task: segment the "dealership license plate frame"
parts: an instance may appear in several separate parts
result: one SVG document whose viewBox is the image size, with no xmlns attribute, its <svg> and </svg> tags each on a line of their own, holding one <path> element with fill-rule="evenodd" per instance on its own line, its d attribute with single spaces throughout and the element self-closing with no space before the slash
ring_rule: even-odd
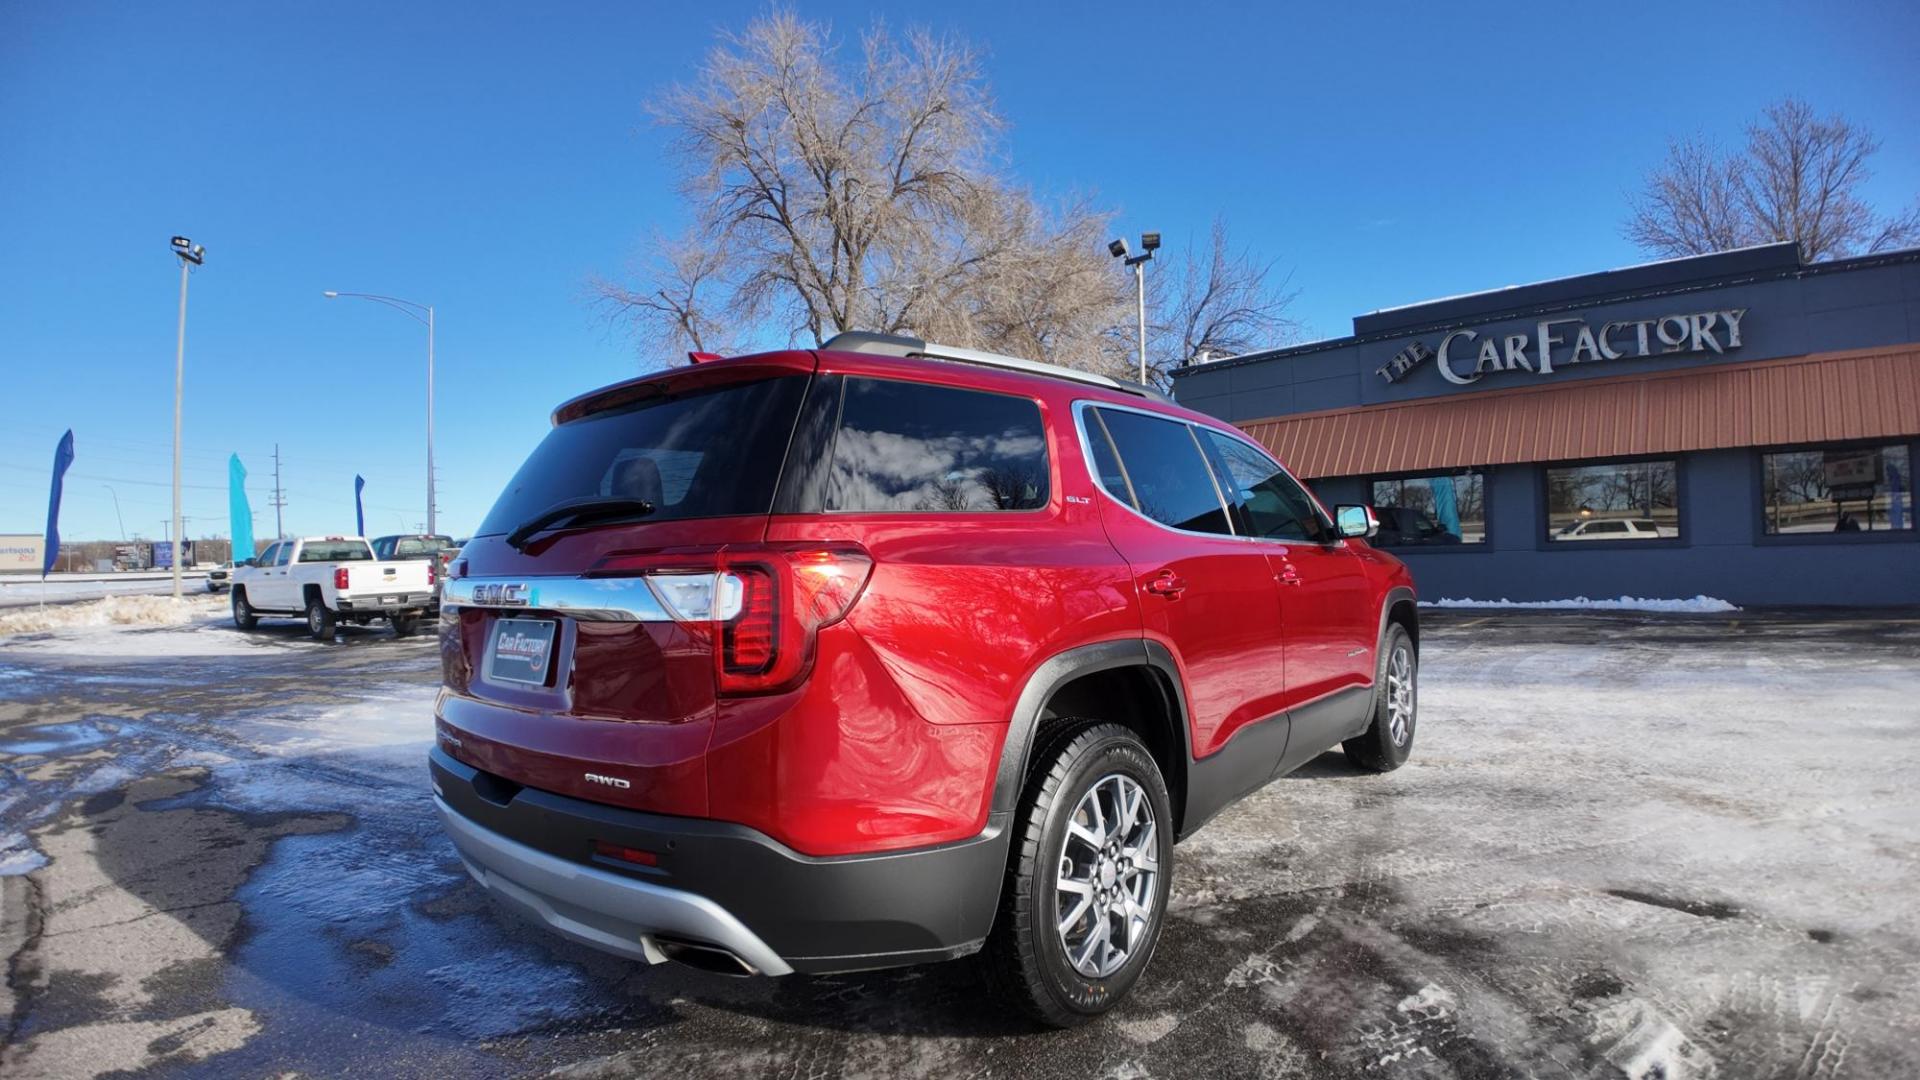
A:
<svg viewBox="0 0 1920 1080">
<path fill-rule="evenodd" d="M 553 666 L 554 646 L 559 636 L 557 619 L 502 618 L 494 621 L 488 632 L 488 643 L 483 675 L 488 682 L 511 685 L 544 687 L 548 684 Z M 503 661 L 500 651 L 501 641 L 510 633 L 522 633 L 538 638 L 543 643 L 538 664 L 517 656 L 507 656 L 504 661 L 508 666 L 504 671 L 500 666 Z"/>
</svg>

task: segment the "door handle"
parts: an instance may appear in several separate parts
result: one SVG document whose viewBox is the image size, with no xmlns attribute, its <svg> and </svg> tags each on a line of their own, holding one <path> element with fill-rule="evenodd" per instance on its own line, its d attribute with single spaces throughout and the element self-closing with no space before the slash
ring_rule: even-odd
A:
<svg viewBox="0 0 1920 1080">
<path fill-rule="evenodd" d="M 1303 584 L 1303 580 L 1294 566 L 1290 563 L 1285 565 L 1276 577 L 1280 584 L 1296 586 Z"/>
<path fill-rule="evenodd" d="M 1149 592 L 1177 600 L 1180 594 L 1188 587 L 1184 578 L 1177 576 L 1171 569 L 1161 571 L 1147 583 L 1146 587 Z"/>
</svg>

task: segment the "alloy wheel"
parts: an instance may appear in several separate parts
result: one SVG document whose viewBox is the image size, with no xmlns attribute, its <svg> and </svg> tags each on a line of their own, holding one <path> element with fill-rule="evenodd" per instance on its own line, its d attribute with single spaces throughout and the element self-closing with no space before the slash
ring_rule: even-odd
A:
<svg viewBox="0 0 1920 1080">
<path fill-rule="evenodd" d="M 1094 978 L 1108 977 L 1126 964 L 1149 938 L 1155 917 L 1159 874 L 1157 825 L 1146 790 L 1132 778 L 1116 773 L 1101 778 L 1082 797 L 1069 820 L 1056 878 L 1056 928 L 1070 963 L 1082 975 Z"/>
<path fill-rule="evenodd" d="M 1395 746 L 1405 746 L 1410 738 L 1414 717 L 1414 670 L 1410 649 L 1402 642 L 1391 654 L 1387 676 L 1389 735 Z"/>
</svg>

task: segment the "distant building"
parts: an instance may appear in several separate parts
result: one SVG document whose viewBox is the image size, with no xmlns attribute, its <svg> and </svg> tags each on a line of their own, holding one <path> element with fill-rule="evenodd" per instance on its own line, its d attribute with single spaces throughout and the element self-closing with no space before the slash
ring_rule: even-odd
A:
<svg viewBox="0 0 1920 1080">
<path fill-rule="evenodd" d="M 1789 243 L 1657 263 L 1378 311 L 1354 318 L 1353 336 L 1214 361 L 1174 373 L 1180 402 L 1236 423 L 1292 467 L 1328 503 L 1371 502 L 1384 522 L 1378 541 L 1413 566 L 1424 598 L 1719 597 L 1741 604 L 1920 604 L 1920 543 L 1915 529 L 1913 467 L 1920 438 L 1920 249 L 1809 265 Z"/>
</svg>

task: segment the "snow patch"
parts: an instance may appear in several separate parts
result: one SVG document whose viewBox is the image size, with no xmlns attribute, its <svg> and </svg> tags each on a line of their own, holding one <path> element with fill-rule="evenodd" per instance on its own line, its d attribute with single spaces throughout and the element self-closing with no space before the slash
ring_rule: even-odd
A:
<svg viewBox="0 0 1920 1080">
<path fill-rule="evenodd" d="M 0 876 L 16 876 L 30 873 L 47 864 L 47 858 L 32 846 L 22 834 L 14 833 L 0 836 Z"/>
<path fill-rule="evenodd" d="M 1428 1016 L 1439 1016 L 1449 1014 L 1457 1008 L 1457 1000 L 1451 992 L 1433 983 L 1427 983 L 1417 993 L 1408 996 L 1398 1003 L 1397 1010 L 1403 1013 L 1418 1013 Z"/>
<path fill-rule="evenodd" d="M 1718 598 L 1700 595 L 1689 599 L 1664 599 L 1623 596 L 1616 599 L 1590 599 L 1584 596 L 1567 599 L 1543 601 L 1484 600 L 1443 598 L 1438 601 L 1421 601 L 1421 607 L 1465 609 L 1525 609 L 1558 610 L 1633 611 L 1669 613 L 1720 613 L 1740 610 L 1737 606 Z"/>
<path fill-rule="evenodd" d="M 1594 1027 L 1588 1042 L 1628 1080 L 1686 1080 L 1717 1075 L 1717 1065 L 1706 1052 L 1649 1003 L 1639 998 L 1631 998 L 1594 1013 L 1592 1019 Z"/>
<path fill-rule="evenodd" d="M 166 626 L 187 624 L 216 613 L 224 608 L 225 604 L 216 597 L 128 596 L 111 596 L 103 599 L 48 608 L 12 611 L 0 615 L 0 636 L 78 628 L 117 626 Z"/>
</svg>

